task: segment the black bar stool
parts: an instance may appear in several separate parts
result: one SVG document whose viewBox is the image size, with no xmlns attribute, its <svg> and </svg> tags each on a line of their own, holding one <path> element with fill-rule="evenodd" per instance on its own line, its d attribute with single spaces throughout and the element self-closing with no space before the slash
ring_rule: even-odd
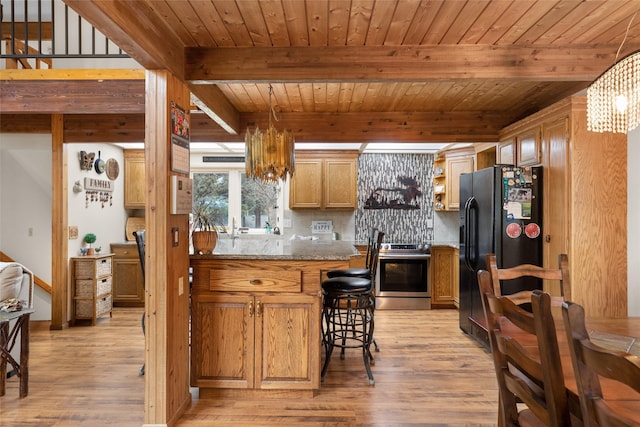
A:
<svg viewBox="0 0 640 427">
<path fill-rule="evenodd" d="M 341 349 L 341 359 L 344 359 L 345 349 L 350 348 L 361 348 L 370 386 L 375 384 L 370 366 L 375 364 L 375 360 L 370 350 L 370 346 L 373 341 L 375 301 L 374 283 L 380 245 L 385 234 L 376 230 L 376 238 L 372 245 L 372 252 L 371 269 L 366 277 L 338 276 L 329 278 L 322 282 L 323 302 L 323 343 L 325 351 L 325 359 L 320 379 L 324 380 L 333 350 L 336 346 Z"/>
</svg>

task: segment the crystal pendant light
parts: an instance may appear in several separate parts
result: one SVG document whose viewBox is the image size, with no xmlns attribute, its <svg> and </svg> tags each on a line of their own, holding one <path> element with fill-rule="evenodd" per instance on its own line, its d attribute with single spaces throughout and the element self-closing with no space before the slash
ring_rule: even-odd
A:
<svg viewBox="0 0 640 427">
<path fill-rule="evenodd" d="M 272 86 L 269 84 L 269 121 L 268 129 L 263 132 L 257 127 L 252 135 L 248 128 L 245 137 L 245 154 L 246 176 L 264 182 L 274 182 L 280 179 L 286 182 L 287 176 L 293 176 L 295 169 L 295 162 L 294 149 L 295 143 L 293 134 L 287 130 L 279 131 L 272 125 L 272 115 L 275 119 L 275 114 L 272 105 Z"/>
<path fill-rule="evenodd" d="M 637 127 L 640 122 L 640 51 L 636 51 L 617 62 L 593 82 L 587 91 L 587 130 L 595 132 L 608 132 L 625 133 Z"/>
</svg>

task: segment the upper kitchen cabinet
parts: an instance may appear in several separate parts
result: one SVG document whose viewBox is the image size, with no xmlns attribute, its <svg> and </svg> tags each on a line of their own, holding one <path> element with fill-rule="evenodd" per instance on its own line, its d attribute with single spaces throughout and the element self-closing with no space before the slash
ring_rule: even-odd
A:
<svg viewBox="0 0 640 427">
<path fill-rule="evenodd" d="M 435 210 L 446 211 L 454 211 L 459 210 L 459 178 L 460 174 L 473 172 L 474 168 L 474 153 L 473 149 L 468 149 L 447 150 L 437 153 L 434 163 L 434 206 Z"/>
<path fill-rule="evenodd" d="M 516 137 L 517 145 L 517 166 L 531 166 L 540 164 L 541 160 L 541 150 L 540 127 L 537 126 L 532 129 L 530 129 L 520 134 Z"/>
<path fill-rule="evenodd" d="M 500 132 L 500 141 L 514 140 L 525 143 L 517 151 L 532 165 L 537 154 L 543 170 L 543 217 L 542 222 L 543 254 L 543 267 L 557 269 L 559 253 L 568 254 L 572 279 L 571 299 L 584 306 L 588 317 L 618 318 L 627 316 L 627 134 L 587 132 L 586 97 L 570 97 L 507 127 Z M 544 283 L 545 290 L 555 295 L 560 295 L 560 288 Z M 523 166 L 520 157 L 517 164 Z"/>
<path fill-rule="evenodd" d="M 296 152 L 295 173 L 290 183 L 290 199 L 289 204 L 291 209 L 306 209 L 310 208 L 319 209 L 354 210 L 357 206 L 357 151 L 317 151 L 301 152 Z"/>
<path fill-rule="evenodd" d="M 498 144 L 496 156 L 496 163 L 498 164 L 515 165 L 515 143 L 514 139 L 509 139 L 502 141 Z"/>
<path fill-rule="evenodd" d="M 124 207 L 127 209 L 145 209 L 145 167 L 144 150 L 124 150 Z"/>
</svg>

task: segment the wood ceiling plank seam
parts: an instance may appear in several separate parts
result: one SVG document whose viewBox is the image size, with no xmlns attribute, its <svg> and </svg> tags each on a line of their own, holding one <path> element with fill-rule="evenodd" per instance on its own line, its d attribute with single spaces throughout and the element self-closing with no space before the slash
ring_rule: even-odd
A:
<svg viewBox="0 0 640 427">
<path fill-rule="evenodd" d="M 328 46 L 329 30 L 329 5 L 328 1 L 317 1 L 315 2 L 305 2 L 306 13 L 305 17 L 306 21 L 305 23 L 307 34 L 308 46 Z"/>
<path fill-rule="evenodd" d="M 284 85 L 287 95 L 289 101 L 290 109 L 289 111 L 294 112 L 304 112 L 303 104 L 302 103 L 302 98 L 300 90 L 300 85 L 297 83 L 285 83 Z"/>
<path fill-rule="evenodd" d="M 379 82 L 379 86 L 376 90 L 377 93 L 373 94 L 374 101 L 371 106 L 371 111 L 382 112 L 386 112 L 391 111 L 390 106 L 393 101 L 395 97 L 394 95 L 397 88 L 397 83 L 390 83 L 380 84 Z"/>
<path fill-rule="evenodd" d="M 442 105 L 444 110 L 452 111 L 459 110 L 464 110 L 468 109 L 464 101 L 465 97 L 461 94 L 467 91 L 470 84 L 469 82 L 461 80 L 457 80 L 452 83 L 454 84 L 449 84 L 447 89 L 442 94 Z M 428 106 L 424 105 L 419 110 L 423 110 Z"/>
<path fill-rule="evenodd" d="M 292 111 L 290 103 L 284 83 L 275 82 L 272 84 L 273 92 L 272 103 L 277 113 L 284 111 Z"/>
<path fill-rule="evenodd" d="M 466 2 L 459 1 L 461 2 L 444 2 L 423 40 L 422 40 L 420 44 L 425 45 L 436 45 L 441 44 L 444 37 L 448 30 L 452 25 L 456 25 L 456 20 L 459 19 L 460 13 Z"/>
<path fill-rule="evenodd" d="M 263 14 L 269 34 L 270 39 L 273 46 L 292 46 L 287 26 L 281 0 L 261 0 L 259 4 Z"/>
<path fill-rule="evenodd" d="M 452 110 L 457 111 L 461 111 L 465 110 L 469 111 L 481 109 L 486 107 L 485 105 L 479 106 L 477 100 L 484 95 L 482 87 L 485 82 L 470 80 L 463 89 L 461 89 L 457 95 L 457 99 L 453 100 Z"/>
<path fill-rule="evenodd" d="M 312 83 L 313 89 L 314 111 L 317 112 L 329 112 L 327 101 L 327 87 L 326 83 Z"/>
<path fill-rule="evenodd" d="M 402 44 L 408 30 L 415 16 L 421 0 L 402 0 L 402 7 L 396 7 L 393 18 L 389 26 L 386 37 L 382 44 L 388 46 L 398 46 Z"/>
<path fill-rule="evenodd" d="M 363 83 L 356 83 L 354 86 L 352 97 L 350 105 L 350 112 L 359 112 L 363 111 L 362 109 L 363 101 L 366 95 L 367 85 Z"/>
<path fill-rule="evenodd" d="M 577 34 L 571 44 L 596 44 L 601 43 L 602 36 L 611 33 L 610 28 L 618 27 L 619 43 L 623 40 L 624 34 L 630 18 L 637 9 L 637 2 L 620 2 L 620 7 L 612 11 L 611 8 L 603 8 L 599 9 L 593 14 L 585 18 L 591 23 L 581 34 Z M 598 14 L 599 10 L 603 10 L 603 14 Z M 610 40 L 610 36 L 605 38 Z M 612 2 L 613 5 L 618 2 Z"/>
<path fill-rule="evenodd" d="M 314 112 L 314 93 L 312 85 L 304 84 L 306 85 L 299 85 L 301 98 L 302 107 L 304 112 L 306 113 L 310 112 Z"/>
<path fill-rule="evenodd" d="M 197 42 L 193 37 L 193 35 L 180 20 L 176 15 L 173 7 L 166 0 L 160 1 L 142 0 L 148 4 L 149 9 L 154 10 L 157 18 L 159 16 L 164 25 L 172 31 L 184 46 L 193 45 Z"/>
<path fill-rule="evenodd" d="M 240 112 L 255 112 L 259 111 L 256 105 L 252 99 L 249 95 L 245 84 L 241 85 L 226 85 L 230 92 L 232 92 L 235 97 L 238 101 L 238 105 L 233 103 L 236 109 Z M 223 90 L 222 86 L 218 86 Z M 232 99 L 232 97 L 228 97 L 228 99 Z M 222 93 L 225 93 L 224 89 Z"/>
<path fill-rule="evenodd" d="M 306 8 L 307 2 L 302 2 L 298 0 L 282 0 L 282 4 L 287 28 L 290 39 L 290 44 L 293 46 L 309 46 L 310 42 L 310 32 L 308 28 L 307 18 L 308 14 Z"/>
<path fill-rule="evenodd" d="M 447 30 L 439 43 L 443 44 L 459 44 L 471 30 L 482 15 L 490 2 L 489 0 L 480 1 L 476 0 L 467 2 L 460 11 L 458 16 Z"/>
<path fill-rule="evenodd" d="M 348 46 L 364 46 L 368 32 L 371 15 L 373 10 L 374 0 L 352 0 L 346 44 Z"/>
<path fill-rule="evenodd" d="M 390 26 L 395 14 L 397 3 L 397 1 L 377 1 L 374 5 L 372 12 L 366 37 L 364 43 L 366 45 L 383 45 L 387 37 Z"/>
<path fill-rule="evenodd" d="M 547 0 L 539 0 L 529 8 L 527 12 L 520 17 L 509 29 L 500 40 L 499 44 L 515 45 L 527 31 L 534 26 L 547 14 L 554 3 Z"/>
<path fill-rule="evenodd" d="M 395 89 L 389 106 L 389 111 L 394 111 L 398 110 L 403 103 L 404 98 L 408 90 L 411 86 L 411 83 L 405 82 L 398 82 L 394 84 Z"/>
<path fill-rule="evenodd" d="M 233 46 L 249 46 L 253 45 L 251 37 L 243 19 L 242 15 L 235 2 L 229 1 L 221 2 L 217 2 L 213 5 L 224 24 L 226 30 L 233 41 Z"/>
<path fill-rule="evenodd" d="M 425 37 L 437 14 L 439 9 L 445 0 L 422 0 L 416 11 L 411 23 L 407 28 L 404 38 L 401 44 L 404 45 L 419 45 Z"/>
<path fill-rule="evenodd" d="M 592 42 L 595 44 L 602 44 L 615 46 L 616 52 L 622 43 L 623 48 L 628 45 L 634 43 L 634 39 L 633 34 L 639 35 L 640 23 L 640 10 L 633 20 L 630 27 L 629 24 L 631 18 L 619 22 L 604 32 L 597 39 Z M 635 43 L 637 46 L 637 41 L 638 35 L 635 38 Z M 627 33 L 627 28 L 629 29 L 629 33 Z"/>
<path fill-rule="evenodd" d="M 586 2 L 593 6 L 586 9 L 584 5 L 582 8 L 583 14 L 576 18 L 572 25 L 568 26 L 564 30 L 561 42 L 568 44 L 575 44 L 577 43 L 576 39 L 581 36 L 591 28 L 594 22 L 600 21 L 605 19 L 609 12 L 609 7 L 603 2 Z"/>
<path fill-rule="evenodd" d="M 535 0 L 518 0 L 520 1 L 507 2 L 503 12 L 480 39 L 477 44 L 488 45 L 494 45 L 509 44 L 502 41 L 509 30 L 530 9 Z M 501 2 L 500 4 L 504 7 L 505 3 Z"/>
<path fill-rule="evenodd" d="M 433 90 L 434 84 L 427 84 L 424 82 L 411 82 L 410 86 L 405 93 L 405 95 L 401 104 L 399 107 L 401 111 L 415 111 L 414 106 L 416 103 L 416 98 L 419 96 L 423 96 L 426 102 L 432 102 L 431 93 L 429 93 Z"/>
<path fill-rule="evenodd" d="M 383 89 L 383 84 L 378 82 L 370 82 L 365 84 L 368 86 L 361 104 L 364 111 L 384 111 L 384 107 L 381 105 L 386 102 L 386 98 L 381 93 Z"/>
<path fill-rule="evenodd" d="M 480 39 L 489 31 L 502 14 L 504 10 L 504 3 L 497 1 L 489 1 L 487 5 L 477 17 L 466 33 L 462 36 L 458 42 L 458 44 L 478 44 Z"/>
<path fill-rule="evenodd" d="M 578 4 L 578 2 L 562 1 L 557 3 L 540 19 L 526 31 L 520 37 L 517 42 L 519 44 L 532 45 L 538 43 L 540 39 L 544 34 L 553 29 L 558 27 L 558 23 L 562 21 Z"/>
<path fill-rule="evenodd" d="M 340 87 L 339 101 L 338 105 L 337 112 L 341 113 L 345 113 L 351 111 L 351 103 L 353 96 L 353 92 L 355 87 L 355 83 L 351 82 L 341 82 Z"/>
<path fill-rule="evenodd" d="M 176 0 L 166 1 L 169 6 L 174 12 L 178 20 L 188 33 L 190 34 L 195 46 L 202 47 L 217 47 L 217 43 L 209 32 L 208 27 L 201 19 L 201 13 L 205 3 L 198 3 L 198 10 L 195 10 L 194 3 Z M 189 46 L 193 46 L 192 44 L 188 44 Z"/>
<path fill-rule="evenodd" d="M 254 110 L 256 113 L 269 111 L 268 105 L 268 101 L 269 93 L 268 85 L 264 84 L 250 83 L 250 84 L 244 84 L 246 92 L 255 108 Z M 266 113 L 264 117 L 268 117 Z"/>
<path fill-rule="evenodd" d="M 585 2 L 577 0 L 577 4 L 574 8 L 552 27 L 539 37 L 535 44 L 544 45 L 564 45 L 568 44 L 572 41 L 572 37 L 568 37 L 571 28 L 577 25 L 585 15 L 589 15 L 601 5 L 596 2 Z"/>
<path fill-rule="evenodd" d="M 328 28 L 327 41 L 327 46 L 346 46 L 350 14 L 349 10 L 351 1 L 349 0 L 329 0 L 328 4 L 327 15 Z M 313 1 L 312 4 L 316 4 Z"/>
<path fill-rule="evenodd" d="M 327 82 L 326 85 L 326 98 L 327 110 L 331 112 L 337 112 L 339 108 L 340 96 L 340 82 Z"/>
<path fill-rule="evenodd" d="M 256 1 L 236 0 L 236 4 L 249 33 L 252 41 L 244 47 L 249 47 L 253 46 L 258 47 L 270 47 L 273 45 L 266 23 L 259 5 Z"/>
<path fill-rule="evenodd" d="M 213 4 L 209 2 L 199 2 L 197 10 L 194 6 L 194 10 L 204 31 L 208 34 L 213 43 L 213 47 L 234 47 L 236 44 L 223 19 L 223 18 Z"/>
</svg>

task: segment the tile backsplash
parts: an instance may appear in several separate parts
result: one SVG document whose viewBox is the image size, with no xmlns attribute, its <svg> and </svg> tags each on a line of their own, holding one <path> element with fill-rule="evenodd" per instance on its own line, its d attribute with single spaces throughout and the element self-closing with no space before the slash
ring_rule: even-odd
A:
<svg viewBox="0 0 640 427">
<path fill-rule="evenodd" d="M 384 242 L 410 243 L 430 241 L 434 239 L 433 220 L 433 166 L 434 154 L 375 154 L 361 154 L 358 161 L 358 208 L 355 214 L 355 241 L 367 241 L 370 228 L 374 226 L 385 232 Z"/>
</svg>

